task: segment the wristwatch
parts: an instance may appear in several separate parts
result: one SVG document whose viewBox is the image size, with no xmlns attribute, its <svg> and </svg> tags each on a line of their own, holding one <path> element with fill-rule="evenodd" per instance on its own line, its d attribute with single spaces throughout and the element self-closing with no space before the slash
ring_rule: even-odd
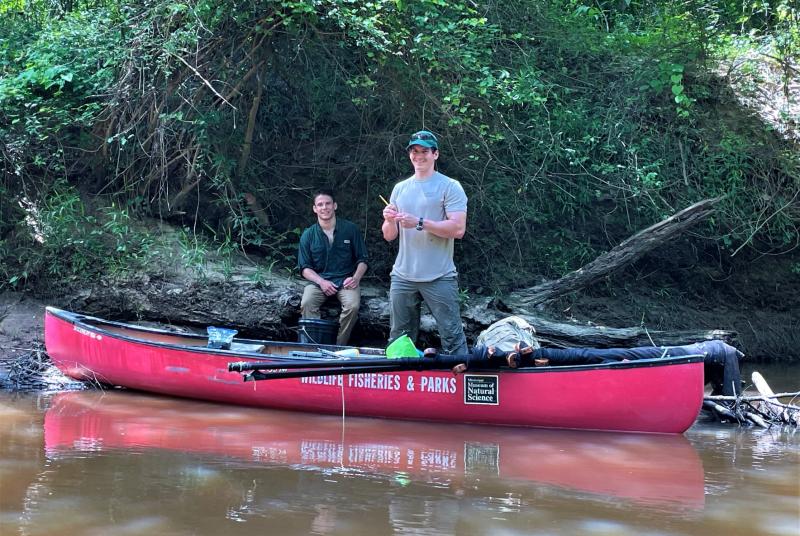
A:
<svg viewBox="0 0 800 536">
<path fill-rule="evenodd" d="M 424 218 L 420 217 L 418 222 L 416 226 L 416 230 L 418 231 L 422 231 L 423 229 L 423 219 Z"/>
</svg>

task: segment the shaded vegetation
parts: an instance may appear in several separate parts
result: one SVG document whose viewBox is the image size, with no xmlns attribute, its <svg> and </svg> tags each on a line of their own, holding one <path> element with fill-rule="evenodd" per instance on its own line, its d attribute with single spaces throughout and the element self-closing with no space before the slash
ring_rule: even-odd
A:
<svg viewBox="0 0 800 536">
<path fill-rule="evenodd" d="M 291 270 L 298 229 L 310 222 L 310 192 L 323 185 L 338 189 L 340 213 L 360 224 L 367 234 L 373 277 L 386 279 L 394 253 L 380 238 L 380 195 L 411 171 L 402 147 L 409 133 L 425 127 L 443 140 L 440 170 L 460 180 L 470 198 L 468 234 L 457 250 L 464 285 L 490 293 L 554 277 L 581 266 L 636 231 L 703 198 L 726 196 L 717 215 L 693 241 L 724 264 L 734 255 L 782 254 L 793 250 L 800 239 L 800 158 L 796 144 L 742 110 L 720 67 L 747 51 L 757 51 L 774 69 L 790 102 L 800 54 L 799 8 L 789 0 L 584 1 L 574 0 L 484 2 L 424 0 L 143 1 L 100 0 L 60 2 L 0 0 L 0 288 L 34 286 L 53 278 L 89 277 L 110 270 L 137 270 L 158 256 L 157 240 L 134 222 L 153 217 L 184 227 L 181 262 L 198 267 L 207 251 L 259 253 L 265 267 Z M 780 117 L 788 132 L 799 119 L 787 111 Z"/>
</svg>

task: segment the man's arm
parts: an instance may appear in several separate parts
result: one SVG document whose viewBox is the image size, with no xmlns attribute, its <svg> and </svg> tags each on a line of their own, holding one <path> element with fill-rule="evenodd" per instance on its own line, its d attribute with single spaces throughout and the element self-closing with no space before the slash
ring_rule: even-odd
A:
<svg viewBox="0 0 800 536">
<path fill-rule="evenodd" d="M 343 288 L 350 289 L 358 288 L 360 282 L 368 267 L 367 262 L 368 255 L 365 241 L 359 229 L 354 226 L 354 234 L 351 241 L 352 254 L 356 262 L 356 267 L 352 276 L 347 278 L 343 281 Z"/>
<path fill-rule="evenodd" d="M 365 273 L 367 269 L 367 264 L 363 262 L 359 262 L 353 276 L 346 278 L 343 283 L 343 288 L 350 289 L 355 289 L 360 285 L 360 281 Z"/>
<path fill-rule="evenodd" d="M 466 212 L 454 212 L 446 215 L 447 219 L 440 221 L 425 219 L 423 221 L 423 230 L 442 238 L 451 238 L 460 239 L 464 236 L 466 229 Z M 419 217 L 411 214 L 398 214 L 397 221 L 405 228 L 415 228 L 419 221 Z"/>
<path fill-rule="evenodd" d="M 317 272 L 312 269 L 307 267 L 302 270 L 301 274 L 305 279 L 318 285 L 325 295 L 331 296 L 337 293 L 338 289 L 332 282 L 321 277 Z"/>
<path fill-rule="evenodd" d="M 466 229 L 466 222 L 467 212 L 454 212 L 446 215 L 447 219 L 441 221 L 423 220 L 423 230 L 431 233 L 442 238 L 450 238 L 461 239 L 465 235 Z"/>
</svg>

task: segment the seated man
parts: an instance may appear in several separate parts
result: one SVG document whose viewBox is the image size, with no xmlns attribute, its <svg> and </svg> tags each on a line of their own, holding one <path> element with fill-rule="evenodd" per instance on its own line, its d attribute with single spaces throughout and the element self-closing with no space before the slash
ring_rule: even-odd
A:
<svg viewBox="0 0 800 536">
<path fill-rule="evenodd" d="M 367 269 L 367 256 L 366 245 L 358 227 L 352 222 L 336 217 L 337 205 L 332 191 L 323 189 L 314 194 L 312 209 L 317 216 L 317 223 L 304 230 L 300 240 L 298 256 L 298 266 L 303 277 L 312 283 L 306 285 L 301 302 L 301 314 L 303 318 L 320 318 L 320 306 L 330 297 L 336 295 L 342 306 L 336 343 L 340 345 L 346 345 L 358 316 L 360 301 L 360 281 Z"/>
</svg>

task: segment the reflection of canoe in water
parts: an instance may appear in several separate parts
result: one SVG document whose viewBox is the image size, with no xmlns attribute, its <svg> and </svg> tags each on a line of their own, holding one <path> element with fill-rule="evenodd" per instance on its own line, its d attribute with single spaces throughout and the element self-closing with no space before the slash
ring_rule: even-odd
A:
<svg viewBox="0 0 800 536">
<path fill-rule="evenodd" d="M 211 404 L 115 392 L 75 392 L 56 395 L 45 417 L 45 441 L 48 457 L 55 458 L 101 451 L 162 449 L 224 457 L 252 464 L 276 464 L 320 469 L 353 470 L 381 474 L 405 473 L 413 480 L 528 482 L 549 485 L 572 491 L 620 498 L 643 504 L 668 504 L 695 509 L 704 505 L 704 473 L 700 458 L 690 443 L 681 435 L 624 434 L 455 425 L 445 428 L 431 423 L 405 422 L 312 415 L 219 406 Z"/>
<path fill-rule="evenodd" d="M 317 350 L 317 346 L 234 339 L 232 350 L 208 349 L 205 336 L 180 334 L 101 320 L 48 307 L 45 322 L 45 339 L 48 353 L 56 365 L 70 377 L 164 394 L 236 404 L 323 413 L 374 417 L 535 427 L 675 433 L 682 433 L 695 421 L 703 400 L 703 356 L 688 356 L 586 365 L 532 367 L 513 369 L 477 369 L 455 377 L 449 370 L 418 370 L 284 379 L 245 384 L 240 373 L 228 371 L 230 362 L 274 362 L 277 370 L 290 352 Z M 361 349 L 363 353 L 381 359 L 380 350 Z"/>
</svg>

